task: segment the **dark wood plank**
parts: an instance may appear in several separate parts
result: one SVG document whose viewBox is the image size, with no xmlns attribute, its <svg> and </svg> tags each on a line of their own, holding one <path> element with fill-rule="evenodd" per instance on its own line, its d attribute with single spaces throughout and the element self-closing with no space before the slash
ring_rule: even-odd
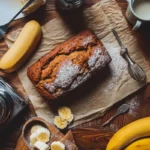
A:
<svg viewBox="0 0 150 150">
<path fill-rule="evenodd" d="M 99 130 L 90 128 L 88 130 L 88 128 L 86 129 L 82 128 L 80 129 L 76 129 L 72 130 L 72 132 L 74 136 L 75 141 L 77 145 L 80 150 L 105 150 L 105 148 L 107 144 L 109 139 L 113 136 L 114 132 L 104 132 L 103 130 Z"/>
</svg>

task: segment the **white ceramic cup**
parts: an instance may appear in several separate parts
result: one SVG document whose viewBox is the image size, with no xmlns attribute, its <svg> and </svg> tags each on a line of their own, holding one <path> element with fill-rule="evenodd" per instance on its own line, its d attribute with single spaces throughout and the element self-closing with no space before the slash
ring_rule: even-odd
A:
<svg viewBox="0 0 150 150">
<path fill-rule="evenodd" d="M 135 13 L 133 9 L 133 5 L 136 0 L 127 0 L 128 2 L 128 7 L 126 13 L 126 17 L 129 22 L 134 25 L 133 30 L 135 31 L 139 29 L 143 22 L 147 22 L 150 21 L 150 19 L 145 20 L 145 19 L 139 17 L 141 16 L 139 16 Z"/>
</svg>

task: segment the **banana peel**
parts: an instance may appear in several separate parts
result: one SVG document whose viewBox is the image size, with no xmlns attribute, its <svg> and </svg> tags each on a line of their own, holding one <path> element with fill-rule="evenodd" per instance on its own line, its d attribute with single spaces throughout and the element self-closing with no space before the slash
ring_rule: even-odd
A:
<svg viewBox="0 0 150 150">
<path fill-rule="evenodd" d="M 117 132 L 116 133 L 111 139 L 108 144 L 106 150 L 119 150 L 123 149 L 134 141 L 138 140 L 138 139 L 150 136 L 150 117 L 145 117 L 147 118 L 140 119 L 129 124 L 124 127 Z M 133 148 L 132 150 L 134 150 Z"/>
<path fill-rule="evenodd" d="M 126 146 L 125 150 L 150 150 L 150 138 L 143 138 L 145 139 L 140 139 L 134 142 L 127 147 Z"/>
</svg>

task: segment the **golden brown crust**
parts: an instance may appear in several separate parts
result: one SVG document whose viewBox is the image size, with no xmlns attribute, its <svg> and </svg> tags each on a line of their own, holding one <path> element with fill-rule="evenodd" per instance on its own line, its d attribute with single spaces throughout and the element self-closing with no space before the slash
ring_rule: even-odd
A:
<svg viewBox="0 0 150 150">
<path fill-rule="evenodd" d="M 63 43 L 59 45 L 44 56 L 35 63 L 30 67 L 29 67 L 27 72 L 28 76 L 37 89 L 43 97 L 49 100 L 51 99 L 55 99 L 69 91 L 73 90 L 78 86 L 84 82 L 89 78 L 91 77 L 94 72 L 103 68 L 111 61 L 111 59 L 103 45 L 98 39 L 94 33 L 90 30 L 88 29 L 83 31 L 77 35 Z"/>
</svg>

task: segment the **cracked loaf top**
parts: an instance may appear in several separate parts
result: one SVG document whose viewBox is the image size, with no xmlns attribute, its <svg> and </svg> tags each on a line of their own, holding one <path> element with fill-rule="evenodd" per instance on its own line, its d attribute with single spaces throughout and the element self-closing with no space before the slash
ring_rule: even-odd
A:
<svg viewBox="0 0 150 150">
<path fill-rule="evenodd" d="M 81 32 L 77 35 L 63 43 L 59 45 L 55 48 L 45 55 L 31 66 L 28 69 L 27 73 L 29 78 L 40 93 L 45 99 L 50 100 L 55 99 L 66 93 L 75 89 L 89 78 L 93 75 L 92 74 L 108 65 L 111 60 L 110 56 L 106 50 L 103 45 L 96 36 L 91 30 L 88 29 Z"/>
</svg>

